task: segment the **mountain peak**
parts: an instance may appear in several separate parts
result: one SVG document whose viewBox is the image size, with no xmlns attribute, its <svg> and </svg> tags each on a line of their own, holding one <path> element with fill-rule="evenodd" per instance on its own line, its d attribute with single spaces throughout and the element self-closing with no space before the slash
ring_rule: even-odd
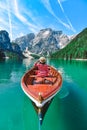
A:
<svg viewBox="0 0 87 130">
<path fill-rule="evenodd" d="M 30 40 L 28 40 L 28 37 L 26 41 L 26 36 L 16 39 L 15 42 L 18 43 L 22 51 L 25 50 L 26 47 L 28 47 L 29 51 L 33 52 L 32 53 L 44 55 L 48 55 L 64 47 L 69 41 L 69 37 L 67 35 L 63 34 L 63 33 L 60 29 L 59 31 L 53 30 L 51 28 L 47 28 L 45 29 L 41 29 L 35 37 L 34 37 Z"/>
</svg>

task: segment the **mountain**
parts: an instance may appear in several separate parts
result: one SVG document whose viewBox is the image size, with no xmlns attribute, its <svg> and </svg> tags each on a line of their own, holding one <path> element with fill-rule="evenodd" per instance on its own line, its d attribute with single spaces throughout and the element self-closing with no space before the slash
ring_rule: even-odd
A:
<svg viewBox="0 0 87 130">
<path fill-rule="evenodd" d="M 40 31 L 35 37 L 32 41 L 31 43 L 32 45 L 31 51 L 34 53 L 40 54 L 43 55 L 49 55 L 54 52 L 58 50 L 63 46 L 65 45 L 63 44 L 66 44 L 69 40 L 68 36 L 65 35 L 61 32 L 63 31 L 56 31 L 49 28 L 44 29 L 40 30 Z"/>
<path fill-rule="evenodd" d="M 21 49 L 21 51 L 24 51 L 26 48 L 27 46 L 30 50 L 31 49 L 31 45 L 30 42 L 34 39 L 35 35 L 34 33 L 31 33 L 26 35 L 15 39 L 13 42 L 14 43 L 18 44 Z"/>
<path fill-rule="evenodd" d="M 23 53 L 26 49 L 27 48 L 28 48 L 30 55 L 34 57 L 35 56 L 44 56 L 42 55 L 48 56 L 66 46 L 69 42 L 71 38 L 68 36 L 62 33 L 64 32 L 60 31 L 57 31 L 53 30 L 50 28 L 45 28 L 47 29 L 43 29 L 38 32 L 36 36 L 34 33 L 31 33 L 21 37 L 15 39 L 14 41 L 10 42 L 10 40 L 8 32 L 4 30 L 0 31 L 0 56 L 3 57 L 3 56 L 6 57 L 6 56 L 10 57 L 14 56 L 13 57 L 17 54 L 19 57 L 23 57 Z"/>
<path fill-rule="evenodd" d="M 14 43 L 13 45 L 10 41 L 9 34 L 7 31 L 3 30 L 1 30 L 0 33 L 0 59 L 2 59 L 6 57 L 12 57 L 10 58 L 14 57 L 18 57 L 22 56 L 22 53 L 19 46 L 16 44 Z"/>
<path fill-rule="evenodd" d="M 12 50 L 12 47 L 10 41 L 9 35 L 7 31 L 3 30 L 1 31 L 0 32 L 0 50 Z"/>
<path fill-rule="evenodd" d="M 62 49 L 56 52 L 49 57 L 53 58 L 66 59 L 81 59 L 79 58 L 83 59 L 87 59 L 87 28 L 86 28 L 81 32 L 73 39 L 72 40 L 71 42 Z"/>
<path fill-rule="evenodd" d="M 61 31 L 57 31 L 51 29 L 51 28 L 48 28 L 40 30 L 38 34 L 37 35 L 31 34 L 29 34 L 25 36 L 18 38 L 15 40 L 14 39 L 15 44 L 16 42 L 20 47 L 23 52 L 25 48 L 26 49 L 27 46 L 29 50 L 32 54 L 33 53 L 41 55 L 49 55 L 54 52 L 64 47 L 70 40 L 68 36 L 62 33 L 64 32 Z"/>
</svg>

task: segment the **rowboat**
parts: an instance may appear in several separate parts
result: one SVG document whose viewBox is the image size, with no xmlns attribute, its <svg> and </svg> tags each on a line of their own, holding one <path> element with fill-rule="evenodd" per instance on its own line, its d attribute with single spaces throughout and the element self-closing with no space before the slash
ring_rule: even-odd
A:
<svg viewBox="0 0 87 130">
<path fill-rule="evenodd" d="M 31 100 L 36 111 L 38 115 L 40 120 L 40 124 L 42 124 L 43 119 L 46 112 L 49 106 L 52 101 L 52 100 L 54 97 L 59 91 L 61 87 L 62 83 L 62 78 L 61 74 L 54 68 L 55 67 L 49 66 L 49 75 L 45 77 L 40 77 L 35 74 L 35 70 L 36 72 L 35 68 L 32 68 L 26 72 L 23 76 L 21 80 L 21 85 L 24 92 Z"/>
</svg>

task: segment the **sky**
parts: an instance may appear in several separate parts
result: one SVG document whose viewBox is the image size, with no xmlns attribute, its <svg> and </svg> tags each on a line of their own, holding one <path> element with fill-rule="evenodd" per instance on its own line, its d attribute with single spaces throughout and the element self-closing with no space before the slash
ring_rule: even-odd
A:
<svg viewBox="0 0 87 130">
<path fill-rule="evenodd" d="M 0 0 L 0 30 L 6 30 L 9 34 L 10 39 L 13 40 L 16 38 L 17 38 L 30 33 L 34 33 L 36 35 L 41 29 L 50 28 L 51 28 L 56 31 L 60 30 L 64 32 L 63 33 L 70 36 L 73 35 L 77 34 L 87 27 L 87 0 Z"/>
</svg>

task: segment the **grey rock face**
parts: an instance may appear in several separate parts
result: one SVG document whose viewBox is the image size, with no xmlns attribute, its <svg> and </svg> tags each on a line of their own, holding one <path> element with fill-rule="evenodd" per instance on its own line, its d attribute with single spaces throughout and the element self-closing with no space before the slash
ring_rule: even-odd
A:
<svg viewBox="0 0 87 130">
<path fill-rule="evenodd" d="M 61 31 L 57 31 L 51 29 L 51 28 L 48 28 L 40 30 L 38 34 L 36 35 L 35 35 L 32 33 L 29 34 L 25 36 L 15 39 L 13 42 L 17 43 L 20 47 L 21 51 L 23 51 L 27 48 L 25 47 L 28 47 L 28 50 L 32 53 L 43 55 L 49 55 L 58 50 L 64 47 L 69 41 L 70 40 L 68 36 L 62 33 L 64 32 Z"/>
<path fill-rule="evenodd" d="M 49 28 L 41 30 L 40 31 L 35 37 L 32 41 L 31 44 L 32 42 L 32 46 L 31 51 L 34 53 L 45 55 L 50 55 L 50 53 L 52 53 L 61 48 L 62 48 L 62 44 L 64 47 L 64 43 L 65 45 L 69 40 L 69 38 L 65 35 L 61 32 L 63 31 L 55 31 Z"/>
<path fill-rule="evenodd" d="M 31 44 L 29 43 L 33 40 L 31 39 L 34 39 L 35 35 L 33 33 L 29 33 L 31 34 L 27 34 L 26 36 L 23 36 L 14 40 L 13 42 L 17 43 L 20 47 L 22 52 L 23 51 L 27 48 L 25 47 L 31 48 Z"/>
<path fill-rule="evenodd" d="M 0 50 L 12 50 L 12 47 L 10 41 L 9 35 L 7 31 L 3 30 L 1 31 L 0 32 Z"/>
</svg>

